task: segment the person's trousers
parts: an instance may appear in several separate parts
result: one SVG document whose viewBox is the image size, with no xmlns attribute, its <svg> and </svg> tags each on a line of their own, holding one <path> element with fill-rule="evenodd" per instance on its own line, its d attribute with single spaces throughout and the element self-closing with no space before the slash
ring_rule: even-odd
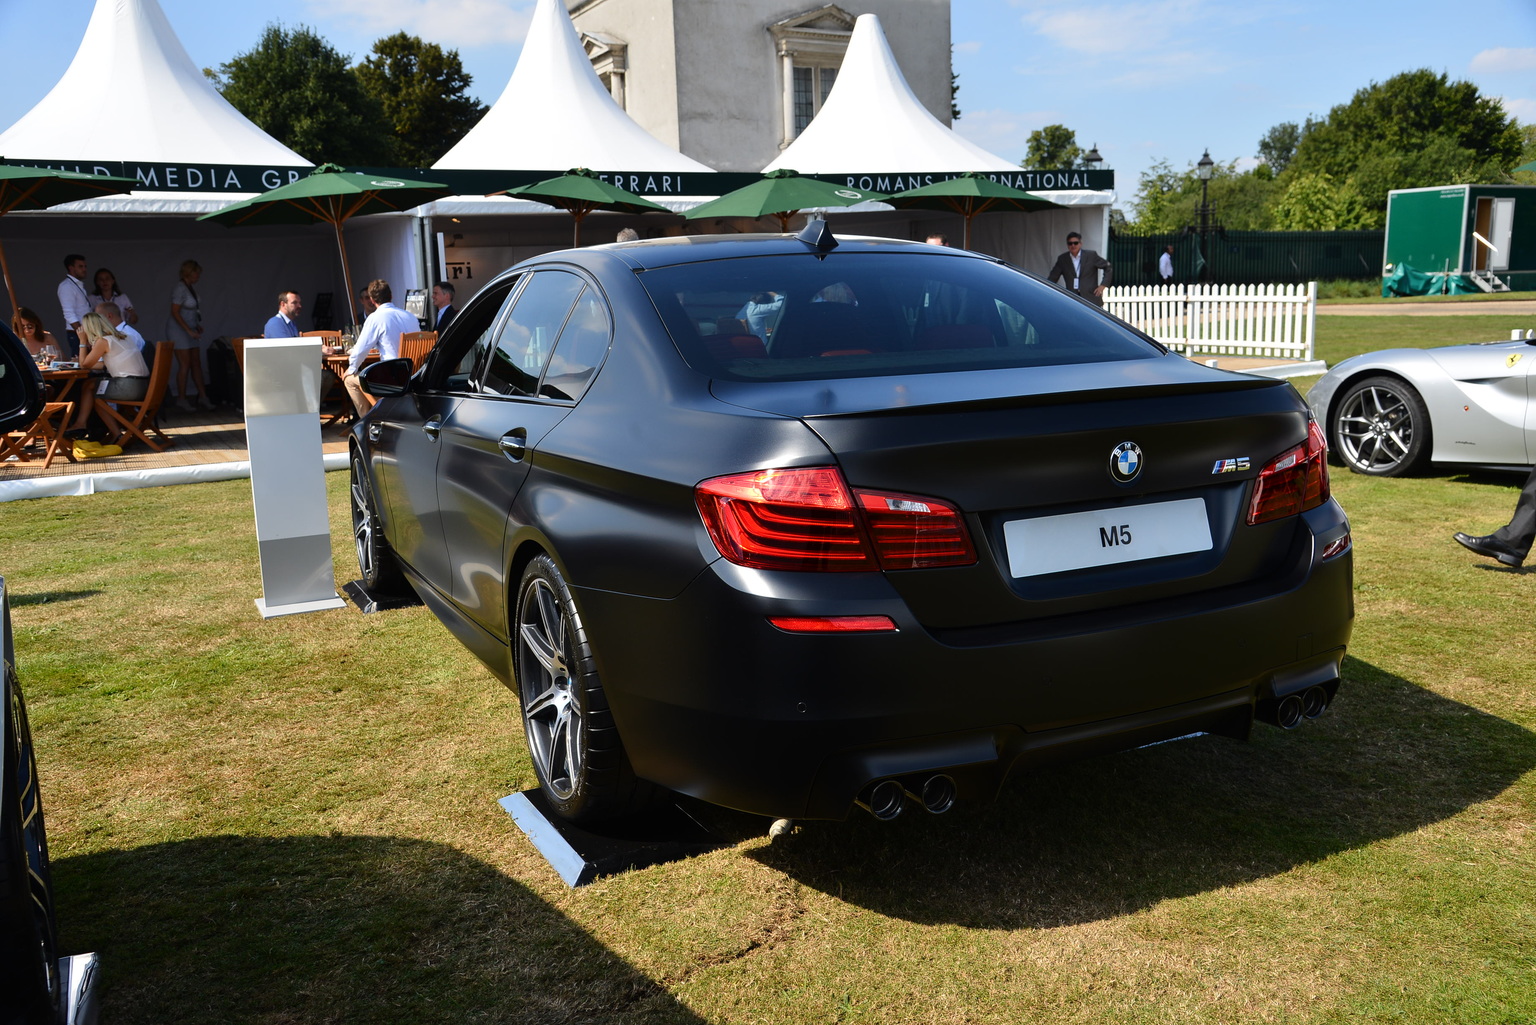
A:
<svg viewBox="0 0 1536 1025">
<path fill-rule="evenodd" d="M 1494 532 L 1493 537 L 1509 545 L 1517 551 L 1523 554 L 1529 553 L 1536 534 L 1536 468 L 1533 469 L 1520 493 L 1512 519 L 1507 525 Z"/>
</svg>

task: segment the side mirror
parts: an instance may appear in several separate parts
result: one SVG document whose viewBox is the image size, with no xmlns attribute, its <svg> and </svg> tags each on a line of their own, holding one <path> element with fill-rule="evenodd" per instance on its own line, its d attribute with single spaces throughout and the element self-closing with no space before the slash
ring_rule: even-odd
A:
<svg viewBox="0 0 1536 1025">
<path fill-rule="evenodd" d="M 410 359 L 398 358 L 379 362 L 363 370 L 359 375 L 360 384 L 365 392 L 375 398 L 402 395 L 407 391 L 414 367 Z"/>
<path fill-rule="evenodd" d="M 42 411 L 46 394 L 40 373 L 24 344 L 8 327 L 0 322 L 0 432 L 22 428 L 33 422 Z"/>
</svg>

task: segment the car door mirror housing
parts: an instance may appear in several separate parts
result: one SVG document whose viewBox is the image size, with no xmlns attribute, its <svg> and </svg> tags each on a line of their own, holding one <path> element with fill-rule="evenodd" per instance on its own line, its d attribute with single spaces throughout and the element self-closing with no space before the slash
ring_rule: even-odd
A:
<svg viewBox="0 0 1536 1025">
<path fill-rule="evenodd" d="M 379 398 L 404 394 L 408 390 L 409 382 L 413 372 L 413 365 L 410 359 L 398 358 L 379 362 L 359 373 L 360 382 L 364 391 L 375 398 Z"/>
<path fill-rule="evenodd" d="M 0 431 L 8 431 L 26 426 L 38 417 L 44 403 L 44 394 L 41 376 L 25 346 L 5 325 L 0 324 Z"/>
</svg>

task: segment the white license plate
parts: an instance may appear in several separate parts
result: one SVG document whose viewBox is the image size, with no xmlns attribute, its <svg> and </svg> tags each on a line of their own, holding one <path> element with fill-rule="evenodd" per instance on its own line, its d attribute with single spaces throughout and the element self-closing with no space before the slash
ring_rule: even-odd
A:
<svg viewBox="0 0 1536 1025">
<path fill-rule="evenodd" d="M 1212 542 L 1204 499 L 1194 498 L 1175 501 L 1014 520 L 1003 524 L 1010 573 L 1017 578 L 1123 563 L 1209 550 Z"/>
</svg>

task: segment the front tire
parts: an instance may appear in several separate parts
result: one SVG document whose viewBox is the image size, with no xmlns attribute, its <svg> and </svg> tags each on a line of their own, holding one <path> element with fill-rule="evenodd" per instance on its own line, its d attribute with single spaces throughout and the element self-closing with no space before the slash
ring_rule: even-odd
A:
<svg viewBox="0 0 1536 1025">
<path fill-rule="evenodd" d="M 1423 465 L 1430 450 L 1431 428 L 1428 412 L 1418 392 L 1403 380 L 1388 376 L 1375 376 L 1359 381 L 1344 393 L 1334 415 L 1331 434 L 1335 453 L 1353 472 L 1375 476 L 1396 477 L 1412 473 Z"/>
<path fill-rule="evenodd" d="M 37 779 L 37 769 L 22 695 L 10 665 L 5 664 L 4 786 L 0 796 L 0 991 L 23 1012 L 38 1013 L 47 1008 L 48 1021 L 56 1020 L 61 996 L 56 940 L 56 927 L 46 835 Z"/>
<path fill-rule="evenodd" d="M 584 623 L 558 567 L 547 555 L 539 555 L 527 566 L 520 581 L 513 624 L 515 671 L 528 746 L 543 795 L 556 813 L 572 822 L 588 823 L 624 817 L 643 810 L 650 800 L 651 786 L 633 775 L 600 681 Z"/>
<path fill-rule="evenodd" d="M 354 452 L 351 459 L 350 489 L 353 530 L 361 581 L 365 589 L 372 593 L 384 595 L 399 594 L 404 588 L 404 579 L 397 560 L 384 536 L 382 524 L 378 515 L 376 499 L 360 453 Z"/>
</svg>

